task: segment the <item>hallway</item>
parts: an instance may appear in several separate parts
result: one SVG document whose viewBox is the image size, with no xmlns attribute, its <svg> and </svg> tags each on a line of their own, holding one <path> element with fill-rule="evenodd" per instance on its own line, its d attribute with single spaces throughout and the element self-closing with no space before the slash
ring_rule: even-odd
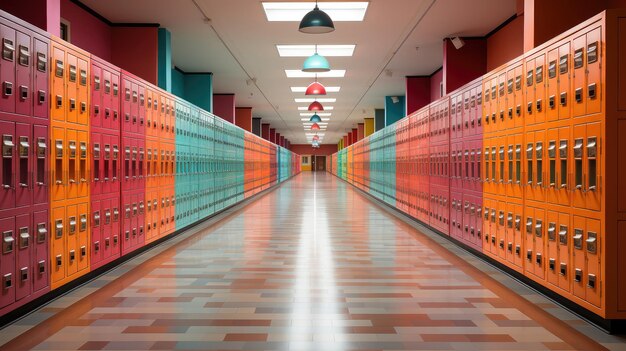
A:
<svg viewBox="0 0 626 351">
<path fill-rule="evenodd" d="M 326 173 L 302 173 L 271 192 L 200 225 L 201 230 L 194 229 L 137 257 L 82 287 L 58 299 L 0 332 L 0 349 L 5 350 L 43 349 L 48 350 L 449 350 L 625 350 L 623 339 L 605 334 L 445 240 L 433 234 L 422 234 L 340 180 Z M 14 336 L 34 325 L 31 329 L 11 341 Z"/>
</svg>

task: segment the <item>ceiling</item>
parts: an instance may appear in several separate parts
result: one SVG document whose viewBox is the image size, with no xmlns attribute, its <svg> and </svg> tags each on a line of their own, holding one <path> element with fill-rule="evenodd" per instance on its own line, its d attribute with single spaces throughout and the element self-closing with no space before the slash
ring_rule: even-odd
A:
<svg viewBox="0 0 626 351">
<path fill-rule="evenodd" d="M 264 123 L 269 123 L 294 144 L 306 143 L 305 132 L 298 107 L 309 105 L 295 102 L 293 98 L 303 98 L 305 93 L 291 93 L 291 86 L 306 86 L 313 80 L 309 78 L 287 78 L 284 69 L 300 69 L 305 58 L 280 58 L 275 44 L 357 44 L 353 57 L 328 57 L 332 69 L 347 69 L 345 78 L 319 78 L 320 82 L 327 86 L 340 86 L 342 91 L 325 96 L 337 98 L 337 103 L 323 104 L 335 106 L 322 143 L 335 143 L 365 117 L 374 117 L 374 108 L 384 108 L 384 96 L 405 94 L 405 76 L 430 75 L 443 65 L 442 39 L 452 36 L 484 36 L 516 13 L 516 0 L 369 0 L 369 6 L 363 22 L 335 22 L 336 31 L 328 34 L 315 35 L 299 33 L 298 22 L 268 22 L 260 0 L 106 0 L 82 0 L 83 3 L 113 22 L 158 23 L 172 32 L 173 64 L 186 72 L 214 72 L 214 93 L 235 93 L 237 107 L 253 107 L 253 116 L 262 118 Z"/>
</svg>

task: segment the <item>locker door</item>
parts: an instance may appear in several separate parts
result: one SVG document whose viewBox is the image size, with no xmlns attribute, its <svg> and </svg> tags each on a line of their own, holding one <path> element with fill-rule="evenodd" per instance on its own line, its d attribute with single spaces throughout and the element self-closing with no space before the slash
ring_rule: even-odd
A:
<svg viewBox="0 0 626 351">
<path fill-rule="evenodd" d="M 570 54 L 570 43 L 568 42 L 563 44 L 559 48 L 559 66 L 558 70 L 559 76 L 559 94 L 558 101 L 559 119 L 561 120 L 571 118 L 571 102 L 576 100 L 570 96 L 572 88 L 571 81 L 572 68 Z"/>
<path fill-rule="evenodd" d="M 111 231 L 108 236 L 105 236 L 105 248 L 110 247 L 112 257 L 119 257 L 121 250 L 121 242 L 123 233 L 120 233 L 123 224 L 122 211 L 123 206 L 120 197 L 116 197 L 111 200 L 112 221 L 111 224 Z"/>
<path fill-rule="evenodd" d="M 16 298 L 16 278 L 15 274 L 16 270 L 16 236 L 15 217 L 7 217 L 0 220 L 0 229 L 2 236 L 2 255 L 0 258 L 0 274 L 2 274 L 2 291 L 0 295 L 0 307 L 4 307 L 14 302 Z"/>
<path fill-rule="evenodd" d="M 89 268 L 89 250 L 90 244 L 89 221 L 90 214 L 89 207 L 89 203 L 82 203 L 77 206 L 78 210 L 79 224 L 77 242 L 78 268 L 79 272 Z"/>
<path fill-rule="evenodd" d="M 48 210 L 33 212 L 32 242 L 34 243 L 34 257 L 32 262 L 34 282 L 33 291 L 36 292 L 41 290 L 49 286 L 49 268 L 48 261 L 49 257 L 48 242 L 48 225 L 49 221 L 48 214 Z"/>
<path fill-rule="evenodd" d="M 15 208 L 16 204 L 16 185 L 19 187 L 15 179 L 17 171 L 16 170 L 17 162 L 15 152 L 16 146 L 19 142 L 16 138 L 16 125 L 12 122 L 0 121 L 0 133 L 2 136 L 2 163 L 1 167 L 2 173 L 2 189 L 0 189 L 0 209 L 8 209 Z"/>
<path fill-rule="evenodd" d="M 78 111 L 79 107 L 78 79 L 79 81 L 78 64 L 78 58 L 71 52 L 67 50 L 66 57 L 67 68 L 66 77 L 66 85 L 67 105 L 65 109 L 68 123 L 80 123 Z"/>
<path fill-rule="evenodd" d="M 79 148 L 78 173 L 78 197 L 85 198 L 89 196 L 89 185 L 88 176 L 90 173 L 91 168 L 91 164 L 89 161 L 89 133 L 85 131 L 79 131 L 78 134 L 79 143 L 78 148 Z"/>
<path fill-rule="evenodd" d="M 524 127 L 524 102 L 523 79 L 524 69 L 521 63 L 514 68 L 514 103 L 511 105 L 513 109 L 514 127 Z"/>
<path fill-rule="evenodd" d="M 16 42 L 17 46 L 15 70 L 14 92 L 16 105 L 15 112 L 23 115 L 32 116 L 32 81 L 31 73 L 32 74 L 31 62 L 32 46 L 31 36 L 17 30 L 16 35 Z"/>
<path fill-rule="evenodd" d="M 544 145 L 545 135 L 545 131 L 541 130 L 533 132 L 527 132 L 526 141 L 526 179 L 527 183 L 526 190 L 527 198 L 536 201 L 544 201 L 545 195 L 544 186 L 545 188 L 545 149 Z"/>
<path fill-rule="evenodd" d="M 516 70 L 517 66 L 513 65 L 514 66 L 509 67 L 506 73 L 505 96 L 505 128 L 514 128 L 517 120 L 515 108 L 516 102 L 515 86 L 515 82 Z"/>
<path fill-rule="evenodd" d="M 574 295 L 584 300 L 586 299 L 586 288 L 584 278 L 586 265 L 585 258 L 585 248 L 583 244 L 587 227 L 587 219 L 579 216 L 574 216 L 573 223 L 574 230 L 573 234 L 572 265 L 572 273 L 567 281 L 571 281 L 573 285 L 573 291 Z"/>
<path fill-rule="evenodd" d="M 66 130 L 67 150 L 67 169 L 68 178 L 67 193 L 67 199 L 75 199 L 78 195 L 78 189 L 80 172 L 79 147 L 79 140 L 78 131 L 70 129 Z"/>
<path fill-rule="evenodd" d="M 524 257 L 524 264 L 525 272 L 534 275 L 536 270 L 533 258 L 536 251 L 534 237 L 535 213 L 534 208 L 527 206 L 524 210 L 523 224 L 525 229 L 524 230 L 524 246 L 525 250 Z"/>
<path fill-rule="evenodd" d="M 506 257 L 507 261 L 511 263 L 516 264 L 516 260 L 515 247 L 516 243 L 514 222 L 515 220 L 515 204 L 508 203 L 506 204 L 505 221 L 505 229 L 506 233 L 505 244 Z"/>
<path fill-rule="evenodd" d="M 546 108 L 545 104 L 546 97 L 545 68 L 545 53 L 535 58 L 535 97 L 535 112 L 534 123 L 544 123 L 545 121 Z"/>
<path fill-rule="evenodd" d="M 514 254 L 514 258 L 513 262 L 521 269 L 524 265 L 524 257 L 523 259 L 524 252 L 523 250 L 524 246 L 523 225 L 523 211 L 524 207 L 516 203 L 513 208 L 513 218 L 514 244 L 513 250 Z"/>
<path fill-rule="evenodd" d="M 112 152 L 110 158 L 111 191 L 119 191 L 121 184 L 120 180 L 122 176 L 122 162 L 120 154 L 121 146 L 121 140 L 118 134 L 111 137 Z"/>
<path fill-rule="evenodd" d="M 561 262 L 559 258 L 559 248 L 561 237 L 559 234 L 559 226 L 562 225 L 559 220 L 559 213 L 554 211 L 547 211 L 546 215 L 547 227 L 547 236 L 546 240 L 547 244 L 547 249 L 546 253 L 548 261 L 547 276 L 547 281 L 555 286 L 559 286 L 559 276 L 561 273 Z M 566 274 L 567 270 L 565 270 Z"/>
<path fill-rule="evenodd" d="M 119 120 L 114 118 L 113 114 L 117 115 L 118 103 L 117 105 L 113 104 L 112 79 L 111 70 L 103 66 L 101 73 L 100 80 L 100 94 L 92 94 L 92 96 L 99 96 L 101 99 L 100 113 L 99 114 L 102 127 L 108 129 L 119 129 Z M 94 105 L 95 101 L 91 101 L 90 104 Z M 96 65 L 91 68 L 95 69 Z"/>
<path fill-rule="evenodd" d="M 92 116 L 90 124 L 91 127 L 105 127 L 105 122 L 103 117 L 106 103 L 104 101 L 103 86 L 103 82 L 105 78 L 102 67 L 94 63 L 91 69 L 91 112 Z"/>
<path fill-rule="evenodd" d="M 122 119 L 123 121 L 122 113 L 119 108 L 123 108 L 122 106 L 123 100 L 120 96 L 120 75 L 118 71 L 111 71 L 111 81 L 112 89 L 110 93 L 108 93 L 111 97 L 110 107 L 111 111 L 111 128 L 115 130 L 126 129 L 122 128 Z M 105 94 L 107 94 L 107 87 L 105 81 Z"/>
<path fill-rule="evenodd" d="M 601 122 L 574 126 L 574 144 L 573 148 L 574 158 L 574 167 L 572 203 L 574 207 L 587 209 L 597 211 L 601 211 L 601 195 L 600 176 L 602 173 L 602 168 L 600 163 L 601 157 L 600 139 L 601 133 Z"/>
<path fill-rule="evenodd" d="M 102 171 L 104 182 L 102 189 L 103 189 L 103 193 L 119 192 L 118 177 L 119 177 L 118 164 L 114 151 L 119 149 L 119 138 L 114 135 L 105 135 L 103 137 L 103 151 L 101 156 L 103 169 Z"/>
<path fill-rule="evenodd" d="M 492 79 L 488 78 L 483 80 L 483 109 L 482 114 L 479 119 L 484 120 L 484 124 L 483 129 L 484 133 L 489 133 L 491 130 L 490 116 L 491 114 L 491 103 L 490 94 L 491 84 L 491 80 Z"/>
<path fill-rule="evenodd" d="M 572 92 L 574 95 L 572 98 L 572 115 L 575 117 L 584 116 L 586 113 L 586 106 L 587 98 L 585 89 L 586 85 L 587 75 L 585 68 L 586 34 L 580 35 L 582 36 L 577 37 L 572 40 L 572 77 L 573 87 Z"/>
<path fill-rule="evenodd" d="M 88 108 L 89 104 L 89 63 L 86 58 L 81 57 L 77 57 L 78 72 L 77 95 L 77 100 L 78 119 L 78 123 L 85 126 L 89 125 L 90 118 L 90 113 Z"/>
<path fill-rule="evenodd" d="M 153 200 L 152 202 L 153 192 L 151 191 L 147 191 L 146 194 L 146 216 L 145 214 L 146 222 L 146 240 L 151 241 L 153 241 L 152 240 L 154 236 L 154 232 L 152 224 L 153 220 L 153 213 L 152 206 Z"/>
<path fill-rule="evenodd" d="M 497 215 L 496 222 L 496 243 L 498 256 L 500 261 L 503 262 L 507 261 L 506 245 L 507 235 L 506 229 L 507 213 L 507 207 L 506 203 L 502 201 L 497 201 L 496 214 Z"/>
<path fill-rule="evenodd" d="M 66 238 L 68 231 L 66 227 L 68 225 L 66 214 L 66 209 L 63 205 L 52 209 L 51 218 L 52 233 L 51 234 L 51 246 L 52 274 L 51 272 L 52 279 L 52 283 L 58 282 L 66 277 L 66 266 L 68 263 L 66 253 Z"/>
<path fill-rule="evenodd" d="M 523 152 L 523 139 L 524 139 L 522 134 L 519 134 L 509 137 L 509 146 L 513 147 L 512 159 L 509 159 L 509 163 L 508 167 L 510 172 L 512 172 L 510 177 L 512 182 L 511 189 L 511 196 L 518 198 L 522 198 L 523 190 L 522 182 L 523 176 L 522 172 L 523 172 L 522 154 Z"/>
<path fill-rule="evenodd" d="M 116 206 L 116 198 L 108 198 L 101 201 L 101 231 L 99 248 L 101 253 L 101 260 L 107 261 L 111 258 L 112 254 L 112 235 L 113 227 L 115 224 L 113 220 L 113 206 Z M 93 263 L 93 255 L 89 258 Z M 95 245 L 92 243 L 92 247 Z"/>
<path fill-rule="evenodd" d="M 48 43 L 38 39 L 39 38 L 33 38 L 34 53 L 37 55 L 33 59 L 34 70 L 33 71 L 33 87 L 32 91 L 33 97 L 33 116 L 41 118 L 48 119 L 50 107 L 47 102 L 48 98 L 48 84 L 49 80 L 48 71 L 48 57 L 49 47 Z"/>
<path fill-rule="evenodd" d="M 534 274 L 543 280 L 545 277 L 545 264 L 544 259 L 545 249 L 544 240 L 544 236 L 545 210 L 537 208 L 533 210 L 535 215 L 534 236 L 534 242 L 535 258 L 533 263 L 535 267 Z"/>
<path fill-rule="evenodd" d="M 51 120 L 59 122 L 66 122 L 66 117 L 65 106 L 67 102 L 67 98 L 65 86 L 65 72 L 67 68 L 65 57 L 65 49 L 55 44 L 52 48 L 51 58 L 53 65 L 51 68 L 51 96 L 53 100 L 51 103 Z"/>
<path fill-rule="evenodd" d="M 134 126 L 133 128 L 131 113 L 132 113 L 131 104 L 131 94 L 132 84 L 127 78 L 122 78 L 122 83 L 121 91 L 122 97 L 121 96 L 122 104 L 121 102 L 122 123 L 122 130 L 128 132 L 134 132 Z"/>
<path fill-rule="evenodd" d="M 66 156 L 66 147 L 69 147 L 66 137 L 65 129 L 56 127 L 52 131 L 53 144 L 52 147 L 52 160 L 50 166 L 52 175 L 51 184 L 51 201 L 59 201 L 66 198 L 66 192 L 68 189 L 68 184 L 67 180 L 68 176 L 68 159 Z"/>
<path fill-rule="evenodd" d="M 92 216 L 91 221 L 91 260 L 92 266 L 102 261 L 104 256 L 103 233 L 106 231 L 104 221 L 104 205 L 106 204 L 106 200 L 96 200 L 91 202 L 91 212 Z"/>
<path fill-rule="evenodd" d="M 546 114 L 547 121 L 555 121 L 559 119 L 559 113 L 560 95 L 559 82 L 560 78 L 559 71 L 559 48 L 554 48 L 548 51 L 547 57 L 548 63 L 547 72 L 548 70 L 547 81 L 547 86 L 546 86 L 548 98 L 548 104 Z"/>
<path fill-rule="evenodd" d="M 496 143 L 497 158 L 496 173 L 496 183 L 495 190 L 497 194 L 506 194 L 505 180 L 506 178 L 506 145 L 506 137 L 498 137 Z"/>
<path fill-rule="evenodd" d="M 137 87 L 139 97 L 137 102 L 138 108 L 138 132 L 145 135 L 146 131 L 146 113 L 145 109 L 146 99 L 146 87 L 142 84 Z"/>
<path fill-rule="evenodd" d="M 79 234 L 79 220 L 78 205 L 71 205 L 66 207 L 67 223 L 68 228 L 67 230 L 66 245 L 65 249 L 67 254 L 66 276 L 70 277 L 78 272 L 78 268 L 79 254 L 78 250 L 79 240 L 78 238 Z"/>
<path fill-rule="evenodd" d="M 525 125 L 531 125 L 535 124 L 536 113 L 535 108 L 535 98 L 536 94 L 535 89 L 535 58 L 528 58 L 525 62 L 525 84 L 524 82 L 525 97 L 526 105 L 522 107 L 525 109 Z"/>
<path fill-rule="evenodd" d="M 572 242 L 578 240 L 576 230 L 572 232 L 570 220 L 570 215 L 565 213 L 558 213 L 558 219 L 557 223 L 558 237 L 558 286 L 565 291 L 571 291 L 571 280 L 570 276 L 571 270 L 570 257 L 572 250 Z"/>
<path fill-rule="evenodd" d="M 48 203 L 48 174 L 49 168 L 47 147 L 48 145 L 48 127 L 43 125 L 34 125 L 33 128 L 32 148 L 34 149 L 32 154 L 34 155 L 32 163 L 33 171 L 32 170 L 33 192 L 33 204 L 41 204 Z"/>
<path fill-rule="evenodd" d="M 131 131 L 134 133 L 139 133 L 142 131 L 139 127 L 139 115 L 138 92 L 138 83 L 133 82 L 129 85 L 131 97 L 131 101 L 130 105 L 131 109 L 131 121 L 130 119 L 131 127 Z"/>
<path fill-rule="evenodd" d="M 15 226 L 16 230 L 15 237 L 15 250 L 17 250 L 17 261 L 15 274 L 16 294 L 16 300 L 19 300 L 28 296 L 32 293 L 33 271 L 31 266 L 33 259 L 33 234 L 31 224 L 31 218 L 30 213 L 18 215 L 15 219 Z"/>
<path fill-rule="evenodd" d="M 600 241 L 602 237 L 601 226 L 601 222 L 594 219 L 587 219 L 586 223 L 585 242 L 583 245 L 586 256 L 586 272 L 583 276 L 583 280 L 586 280 L 586 300 L 596 306 L 601 307 L 601 283 L 603 278 L 601 275 L 601 270 L 602 264 L 599 250 L 600 248 Z"/>
<path fill-rule="evenodd" d="M 16 103 L 16 73 L 15 75 L 16 67 L 16 34 L 15 30 L 4 25 L 0 25 L 0 34 L 2 37 L 2 60 L 0 66 L 0 75 L 2 82 L 2 97 L 0 100 L 0 111 L 4 112 L 15 113 Z"/>
<path fill-rule="evenodd" d="M 103 189 L 105 185 L 104 176 L 104 139 L 103 141 L 104 136 L 99 133 L 94 132 L 91 136 L 91 148 L 92 150 L 91 157 L 93 165 L 92 166 L 92 176 L 93 186 L 91 190 L 91 195 L 97 195 L 103 192 L 102 188 Z"/>
<path fill-rule="evenodd" d="M 589 115 L 602 112 L 602 104 L 603 98 L 601 94 L 603 90 L 602 73 L 602 69 L 601 65 L 602 59 L 602 52 L 601 47 L 602 37 L 601 28 L 599 27 L 591 30 L 587 33 L 586 42 L 586 72 L 587 76 L 586 83 L 586 88 L 583 87 L 583 93 L 586 98 L 586 113 Z"/>
</svg>

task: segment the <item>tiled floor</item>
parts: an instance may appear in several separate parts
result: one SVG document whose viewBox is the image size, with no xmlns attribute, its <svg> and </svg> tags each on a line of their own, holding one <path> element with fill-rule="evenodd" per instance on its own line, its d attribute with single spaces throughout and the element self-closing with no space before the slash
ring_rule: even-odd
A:
<svg viewBox="0 0 626 351">
<path fill-rule="evenodd" d="M 333 176 L 307 173 L 297 177 L 246 206 L 232 210 L 130 261 L 117 269 L 62 297 L 0 332 L 0 349 L 5 350 L 144 350 L 517 350 L 626 350 L 626 339 L 605 334 L 443 239 L 424 230 L 424 234 L 399 219 Z"/>
</svg>

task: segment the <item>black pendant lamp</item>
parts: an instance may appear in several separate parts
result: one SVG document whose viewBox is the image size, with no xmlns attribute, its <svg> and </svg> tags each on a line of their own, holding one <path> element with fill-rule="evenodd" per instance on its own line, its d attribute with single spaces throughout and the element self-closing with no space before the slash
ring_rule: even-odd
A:
<svg viewBox="0 0 626 351">
<path fill-rule="evenodd" d="M 309 34 L 322 34 L 331 32 L 335 30 L 334 24 L 330 16 L 323 11 L 319 9 L 318 5 L 316 0 L 315 8 L 304 16 L 300 23 L 299 30 L 301 32 Z"/>
</svg>

